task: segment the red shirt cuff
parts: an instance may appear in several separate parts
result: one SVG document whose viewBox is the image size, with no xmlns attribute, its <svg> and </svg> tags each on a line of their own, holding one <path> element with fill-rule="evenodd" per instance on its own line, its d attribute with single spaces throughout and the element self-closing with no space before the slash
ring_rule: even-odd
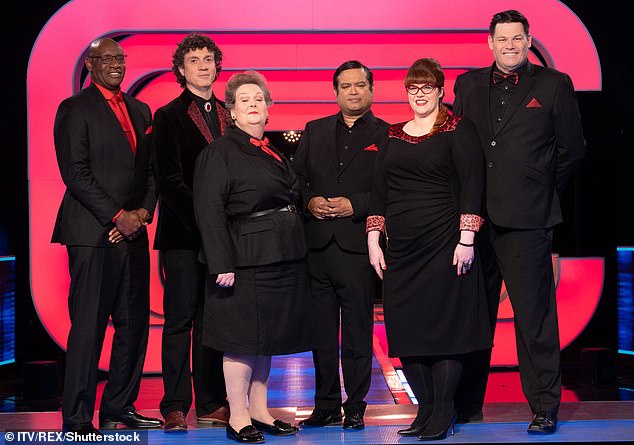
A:
<svg viewBox="0 0 634 445">
<path fill-rule="evenodd" d="M 121 209 L 112 219 L 113 224 L 119 216 L 124 212 L 124 209 Z"/>
</svg>

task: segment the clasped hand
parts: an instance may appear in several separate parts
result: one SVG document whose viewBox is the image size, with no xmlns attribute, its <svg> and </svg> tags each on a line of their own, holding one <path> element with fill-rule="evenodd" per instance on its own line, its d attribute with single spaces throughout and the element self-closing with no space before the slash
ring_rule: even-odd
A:
<svg viewBox="0 0 634 445">
<path fill-rule="evenodd" d="M 354 212 L 351 201 L 345 197 L 337 197 L 327 198 L 320 196 L 318 196 L 311 199 L 308 204 L 308 209 L 315 218 L 322 220 L 347 217 L 352 216 Z"/>
<path fill-rule="evenodd" d="M 135 239 L 145 230 L 151 219 L 150 213 L 146 209 L 140 208 L 139 209 L 130 211 L 124 211 L 119 215 L 115 221 L 115 226 L 110 231 L 108 237 L 110 243 L 117 244 L 124 239 L 133 240 Z"/>
</svg>

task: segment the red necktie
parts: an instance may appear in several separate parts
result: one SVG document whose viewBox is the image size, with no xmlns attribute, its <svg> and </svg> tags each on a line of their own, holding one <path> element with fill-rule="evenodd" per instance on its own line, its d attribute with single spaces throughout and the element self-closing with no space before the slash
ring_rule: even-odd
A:
<svg viewBox="0 0 634 445">
<path fill-rule="evenodd" d="M 519 78 L 517 73 L 504 74 L 497 71 L 493 71 L 493 83 L 494 85 L 506 80 L 516 85 L 518 84 Z"/>
<path fill-rule="evenodd" d="M 133 130 L 129 121 L 126 117 L 125 112 L 123 108 L 123 98 L 121 92 L 112 97 L 111 101 L 113 105 L 112 108 L 129 142 L 133 152 L 136 154 L 136 147 L 135 143 Z"/>
<path fill-rule="evenodd" d="M 281 162 L 281 160 L 280 156 L 271 149 L 269 147 L 269 141 L 267 137 L 266 136 L 263 140 L 259 140 L 255 138 L 250 138 L 250 142 L 254 145 L 258 147 L 263 151 L 269 155 L 273 157 L 278 161 Z"/>
</svg>

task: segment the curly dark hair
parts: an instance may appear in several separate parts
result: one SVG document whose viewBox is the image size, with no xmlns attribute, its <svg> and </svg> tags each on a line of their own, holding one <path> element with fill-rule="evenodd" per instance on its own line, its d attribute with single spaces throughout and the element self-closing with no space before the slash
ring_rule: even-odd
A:
<svg viewBox="0 0 634 445">
<path fill-rule="evenodd" d="M 206 49 L 213 53 L 214 55 L 216 74 L 214 81 L 217 79 L 222 69 L 222 53 L 220 49 L 211 38 L 198 33 L 191 33 L 182 40 L 178 45 L 176 50 L 173 55 L 172 60 L 173 63 L 172 70 L 176 77 L 179 84 L 184 88 L 186 85 L 186 79 L 180 72 L 179 68 L 182 68 L 184 63 L 184 57 L 189 51 L 199 49 Z"/>
</svg>

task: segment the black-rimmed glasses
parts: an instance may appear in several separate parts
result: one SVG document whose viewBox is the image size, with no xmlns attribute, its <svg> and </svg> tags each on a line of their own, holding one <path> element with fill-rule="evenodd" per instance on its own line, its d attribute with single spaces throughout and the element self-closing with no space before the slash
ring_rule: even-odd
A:
<svg viewBox="0 0 634 445">
<path fill-rule="evenodd" d="M 417 95 L 421 90 L 425 95 L 432 93 L 436 87 L 436 86 L 437 85 L 428 83 L 419 87 L 415 85 L 407 85 L 405 88 L 408 93 L 412 95 Z"/>
<path fill-rule="evenodd" d="M 111 64 L 114 59 L 117 63 L 121 64 L 124 64 L 126 60 L 127 55 L 114 55 L 116 56 L 108 55 L 103 55 L 99 56 L 87 56 L 90 58 L 99 60 L 102 64 L 107 65 Z"/>
</svg>

